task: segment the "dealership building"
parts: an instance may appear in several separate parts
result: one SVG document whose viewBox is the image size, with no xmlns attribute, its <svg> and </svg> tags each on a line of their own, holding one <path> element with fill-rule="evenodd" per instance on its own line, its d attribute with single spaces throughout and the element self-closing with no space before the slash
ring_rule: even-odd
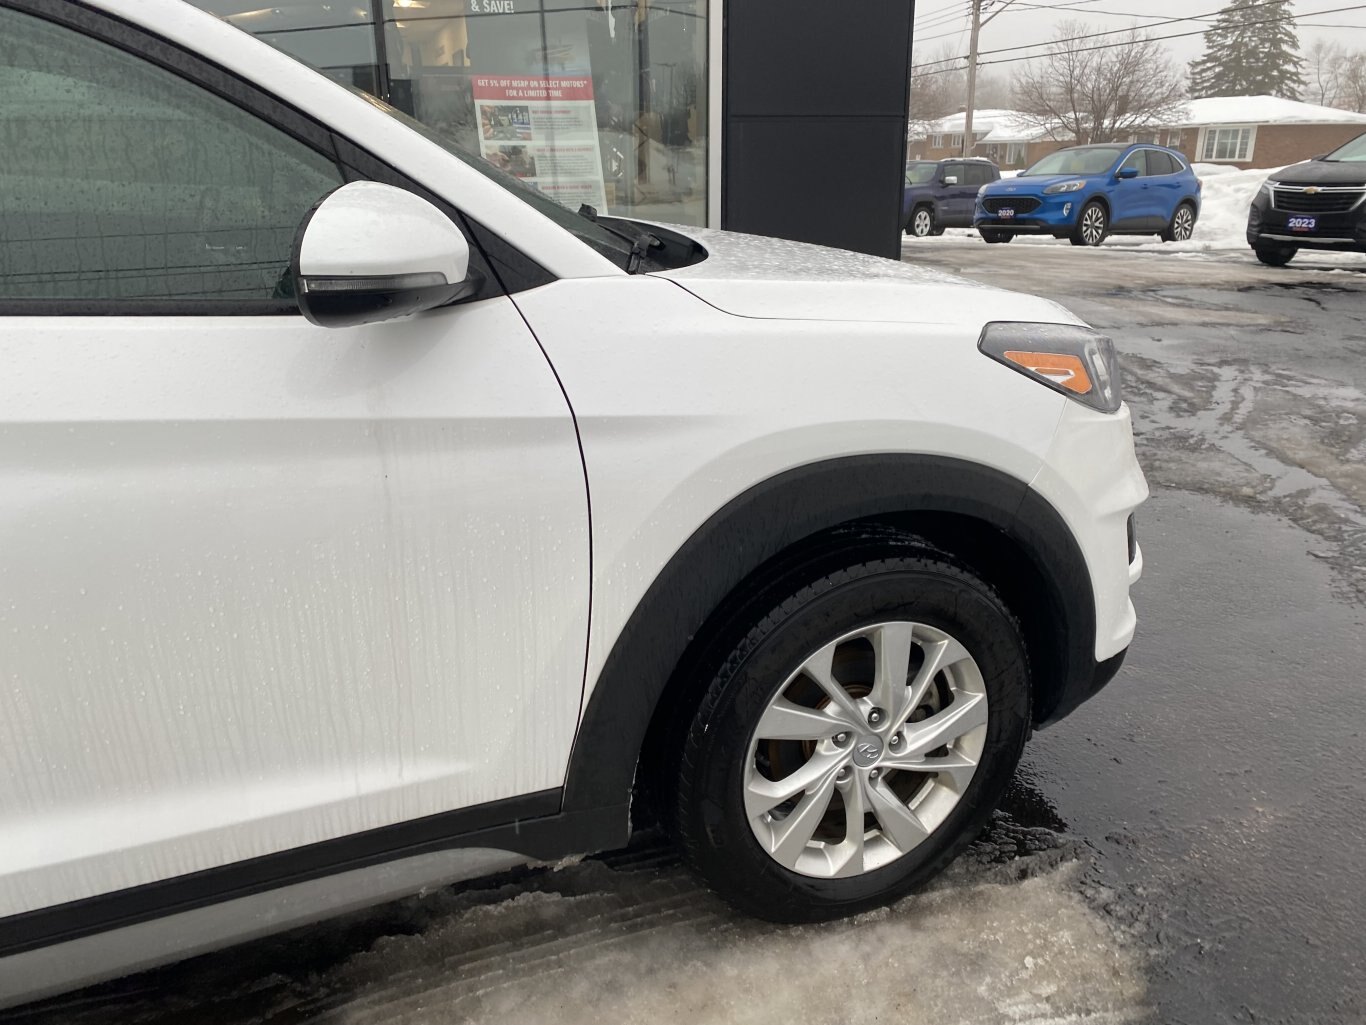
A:
<svg viewBox="0 0 1366 1025">
<path fill-rule="evenodd" d="M 272 0 L 190 0 L 195 4 L 324 71 L 338 81 L 372 93 L 570 207 L 584 203 L 612 214 L 770 234 L 894 256 L 897 250 L 914 0 L 868 0 L 834 11 L 826 0 Z"/>
</svg>

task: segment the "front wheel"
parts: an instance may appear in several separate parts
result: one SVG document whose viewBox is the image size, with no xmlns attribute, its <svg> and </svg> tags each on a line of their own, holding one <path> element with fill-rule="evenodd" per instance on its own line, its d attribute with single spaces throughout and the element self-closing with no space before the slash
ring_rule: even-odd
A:
<svg viewBox="0 0 1366 1025">
<path fill-rule="evenodd" d="M 986 243 L 991 244 L 1003 244 L 1010 243 L 1015 237 L 1015 233 L 1000 229 L 990 229 L 985 228 L 979 229 L 981 236 Z"/>
<path fill-rule="evenodd" d="M 1297 253 L 1299 248 L 1292 246 L 1255 246 L 1254 252 L 1258 260 L 1266 265 L 1274 267 L 1282 267 L 1290 263 Z"/>
<path fill-rule="evenodd" d="M 1177 208 L 1169 225 L 1161 234 L 1162 242 L 1182 242 L 1187 241 L 1192 237 L 1196 220 L 1195 211 L 1192 205 L 1188 203 L 1183 203 Z"/>
<path fill-rule="evenodd" d="M 935 234 L 935 219 L 932 210 L 928 207 L 919 207 L 913 213 L 906 233 L 918 238 L 930 237 Z"/>
<path fill-rule="evenodd" d="M 1029 668 L 1018 622 L 990 586 L 942 552 L 906 545 L 895 555 L 836 570 L 743 617 L 754 625 L 735 641 L 708 687 L 686 738 L 676 781 L 675 828 L 687 860 L 718 894 L 745 912 L 777 922 L 815 921 L 851 914 L 888 902 L 923 884 L 947 865 L 980 831 L 1013 773 L 1029 727 Z"/>
<path fill-rule="evenodd" d="M 1069 238 L 1074 246 L 1084 246 L 1097 247 L 1101 245 L 1108 233 L 1108 216 L 1104 206 L 1095 200 L 1085 206 L 1079 216 L 1077 224 Z"/>
</svg>

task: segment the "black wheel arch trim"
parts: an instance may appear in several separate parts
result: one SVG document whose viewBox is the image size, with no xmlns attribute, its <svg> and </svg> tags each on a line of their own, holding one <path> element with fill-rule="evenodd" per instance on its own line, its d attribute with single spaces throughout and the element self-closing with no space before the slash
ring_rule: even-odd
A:
<svg viewBox="0 0 1366 1025">
<path fill-rule="evenodd" d="M 697 529 L 658 575 L 617 637 L 589 698 L 571 756 L 564 791 L 566 813 L 629 804 L 642 745 L 660 699 L 695 635 L 735 589 L 769 560 L 807 538 L 845 524 L 913 513 L 949 514 L 972 518 L 1006 535 L 1027 552 L 1046 583 L 1065 625 L 1060 662 L 1063 675 L 1054 705 L 1040 709 L 1040 719 L 1055 719 L 1074 693 L 1094 688 L 1096 616 L 1090 573 L 1072 533 L 1056 510 L 1024 482 L 989 467 L 940 456 L 890 454 L 849 457 L 802 466 L 760 483 L 732 500 Z"/>
</svg>

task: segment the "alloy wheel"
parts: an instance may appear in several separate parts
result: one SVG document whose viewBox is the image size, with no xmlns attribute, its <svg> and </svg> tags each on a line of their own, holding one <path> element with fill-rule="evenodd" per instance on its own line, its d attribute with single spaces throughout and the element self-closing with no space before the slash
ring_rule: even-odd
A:
<svg viewBox="0 0 1366 1025">
<path fill-rule="evenodd" d="M 1176 241 L 1187 241 L 1193 236 L 1194 216 L 1190 206 L 1183 205 L 1176 211 L 1173 222 L 1172 235 Z"/>
<path fill-rule="evenodd" d="M 1090 205 L 1083 211 L 1081 229 L 1083 238 L 1089 246 L 1098 246 L 1103 241 L 1105 230 L 1105 214 L 1102 208 L 1096 205 Z"/>
<path fill-rule="evenodd" d="M 920 623 L 900 621 L 873 625 L 836 639 L 808 657 L 770 698 L 751 737 L 744 775 L 744 809 L 754 836 L 772 859 L 791 871 L 816 878 L 843 878 L 871 872 L 901 858 L 931 836 L 959 802 L 976 773 L 985 744 L 988 709 L 986 687 L 978 664 L 960 642 L 940 629 Z"/>
<path fill-rule="evenodd" d="M 923 208 L 916 211 L 913 217 L 913 234 L 917 237 L 925 237 L 929 236 L 933 229 L 933 217 L 929 210 Z"/>
</svg>

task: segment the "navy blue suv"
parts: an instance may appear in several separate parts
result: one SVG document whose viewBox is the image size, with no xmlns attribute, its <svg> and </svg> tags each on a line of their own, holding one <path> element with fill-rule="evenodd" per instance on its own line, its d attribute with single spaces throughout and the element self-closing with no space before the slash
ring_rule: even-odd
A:
<svg viewBox="0 0 1366 1025">
<path fill-rule="evenodd" d="M 999 168 L 991 161 L 979 158 L 955 158 L 939 161 L 911 161 L 906 166 L 903 206 L 903 225 L 905 233 L 917 237 L 938 236 L 948 227 L 972 227 L 976 196 L 982 187 L 1001 178 Z"/>
</svg>

